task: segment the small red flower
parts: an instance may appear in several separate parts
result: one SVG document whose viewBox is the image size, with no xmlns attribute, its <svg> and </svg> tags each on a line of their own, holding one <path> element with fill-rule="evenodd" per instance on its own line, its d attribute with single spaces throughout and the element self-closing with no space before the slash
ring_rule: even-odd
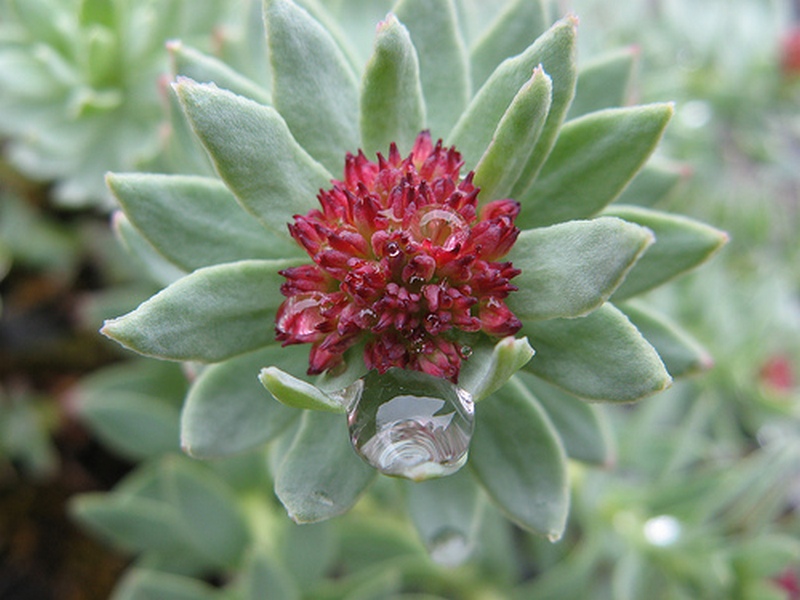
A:
<svg viewBox="0 0 800 600">
<path fill-rule="evenodd" d="M 393 367 L 417 370 L 456 381 L 466 353 L 458 339 L 458 332 L 483 332 L 496 337 L 515 334 L 522 325 L 504 302 L 509 293 L 518 289 L 509 282 L 520 272 L 508 262 L 497 262 L 510 250 L 520 232 L 514 225 L 520 204 L 510 199 L 492 201 L 479 209 L 472 171 L 462 180 L 459 173 L 463 162 L 455 148 L 443 148 L 441 139 L 434 146 L 427 130 L 418 136 L 409 157 L 402 159 L 395 144 L 390 145 L 388 160 L 378 153 L 376 162 L 369 161 L 360 150 L 357 156 L 347 153 L 343 181 L 333 181 L 333 188 L 317 195 L 322 209 L 295 216 L 289 227 L 291 235 L 306 251 L 314 262 L 280 272 L 287 279 L 280 289 L 286 297 L 276 316 L 276 338 L 285 345 L 311 342 L 309 374 L 317 374 L 341 364 L 344 351 L 364 339 L 364 360 L 367 366 L 382 373 Z"/>
</svg>

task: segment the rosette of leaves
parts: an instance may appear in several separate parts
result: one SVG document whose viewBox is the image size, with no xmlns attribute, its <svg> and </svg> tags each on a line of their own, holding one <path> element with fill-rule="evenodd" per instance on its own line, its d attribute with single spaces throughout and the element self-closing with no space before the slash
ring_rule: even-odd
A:
<svg viewBox="0 0 800 600">
<path fill-rule="evenodd" d="M 0 134 L 8 138 L 6 151 L 10 162 L 25 175 L 36 181 L 54 181 L 53 198 L 61 205 L 75 207 L 94 205 L 109 207 L 112 201 L 102 178 L 107 171 L 136 169 L 155 156 L 160 146 L 158 123 L 163 117 L 163 95 L 159 90 L 159 77 L 168 70 L 163 44 L 170 37 L 204 38 L 211 42 L 212 27 L 221 21 L 228 0 L 198 3 L 174 0 L 164 2 L 121 0 L 4 0 L 4 17 L 0 26 Z"/>
<path fill-rule="evenodd" d="M 558 540 L 568 513 L 567 457 L 601 465 L 614 461 L 601 412 L 591 402 L 630 402 L 665 389 L 674 377 L 702 368 L 709 360 L 703 349 L 669 319 L 633 298 L 702 263 L 725 242 L 725 234 L 692 220 L 625 203 L 650 204 L 671 189 L 678 175 L 647 163 L 673 111 L 669 104 L 623 107 L 633 54 L 617 53 L 577 69 L 575 53 L 576 20 L 570 17 L 551 23 L 545 3 L 513 1 L 468 49 L 452 1 L 401 0 L 378 29 L 373 54 L 361 72 L 342 48 L 336 28 L 318 8 L 312 13 L 287 0 L 267 0 L 264 5 L 272 80 L 271 91 L 253 99 L 251 82 L 218 71 L 178 80 L 174 86 L 185 116 L 220 177 L 113 174 L 107 180 L 123 209 L 114 222 L 125 244 L 181 273 L 175 281 L 131 313 L 106 323 L 103 333 L 145 356 L 205 364 L 189 391 L 182 411 L 182 447 L 196 458 L 233 455 L 271 442 L 276 493 L 294 521 L 315 522 L 348 512 L 377 474 L 353 453 L 337 392 L 366 372 L 360 353 L 348 353 L 345 373 L 307 377 L 307 350 L 301 346 L 282 347 L 274 340 L 273 325 L 282 300 L 280 271 L 308 261 L 286 232 L 293 215 L 315 208 L 315 196 L 341 172 L 346 151 L 385 152 L 392 141 L 405 153 L 424 128 L 460 150 L 484 201 L 510 197 L 522 204 L 516 223 L 522 231 L 507 257 L 521 272 L 507 303 L 523 324 L 517 338 L 475 339 L 457 382 L 478 402 L 466 474 L 408 486 L 408 505 L 424 540 L 431 544 L 443 530 L 471 540 L 485 496 L 521 527 Z M 274 399 L 259 385 L 258 373 Z"/>
</svg>

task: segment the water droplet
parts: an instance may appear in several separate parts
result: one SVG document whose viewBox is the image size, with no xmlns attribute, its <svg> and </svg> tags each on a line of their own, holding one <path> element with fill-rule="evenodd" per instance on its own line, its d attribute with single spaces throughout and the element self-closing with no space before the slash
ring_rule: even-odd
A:
<svg viewBox="0 0 800 600">
<path fill-rule="evenodd" d="M 416 217 L 417 223 L 412 225 L 412 229 L 419 239 L 428 239 L 435 245 L 447 250 L 452 250 L 457 246 L 464 243 L 469 235 L 469 226 L 465 219 L 458 213 L 452 210 L 436 207 L 424 207 L 418 211 Z"/>
<path fill-rule="evenodd" d="M 474 406 L 470 394 L 447 381 L 421 372 L 392 369 L 382 375 L 373 370 L 361 381 L 362 385 L 352 391 L 359 397 L 354 398 L 348 410 L 348 419 L 351 441 L 356 452 L 367 462 L 385 474 L 416 480 L 422 480 L 452 474 L 465 464 L 473 428 Z"/>
<path fill-rule="evenodd" d="M 431 558 L 434 562 L 443 566 L 452 568 L 462 565 L 469 557 L 473 548 L 465 536 L 459 531 L 449 528 L 444 528 L 438 532 L 431 540 L 428 546 L 428 550 Z"/>
<path fill-rule="evenodd" d="M 671 545 L 677 541 L 681 534 L 682 527 L 680 523 L 674 516 L 668 515 L 660 515 L 646 521 L 644 525 L 644 535 L 648 542 L 656 546 L 664 547 Z"/>
<path fill-rule="evenodd" d="M 388 242 L 385 247 L 385 251 L 387 256 L 393 258 L 398 257 L 402 252 L 400 246 L 395 242 Z"/>
<path fill-rule="evenodd" d="M 470 357 L 473 353 L 473 348 L 467 345 L 463 345 L 460 349 L 460 353 L 463 359 L 464 358 L 465 359 Z"/>
</svg>

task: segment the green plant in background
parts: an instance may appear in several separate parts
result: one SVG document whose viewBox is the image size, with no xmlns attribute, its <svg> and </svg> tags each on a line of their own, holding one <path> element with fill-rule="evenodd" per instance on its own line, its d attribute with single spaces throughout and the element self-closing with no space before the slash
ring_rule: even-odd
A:
<svg viewBox="0 0 800 600">
<path fill-rule="evenodd" d="M 102 178 L 106 171 L 140 168 L 159 154 L 161 143 L 158 124 L 164 117 L 164 101 L 159 80 L 168 69 L 163 47 L 165 40 L 178 36 L 208 48 L 216 25 L 217 45 L 223 49 L 237 33 L 224 32 L 224 20 L 236 5 L 226 0 L 146 2 L 119 0 L 3 0 L 3 18 L 0 24 L 0 134 L 8 138 L 6 151 L 10 164 L 35 181 L 55 181 L 54 200 L 65 207 L 101 206 L 107 208 L 112 204 Z M 246 11 L 236 9 L 235 14 L 246 15 Z"/>
<path fill-rule="evenodd" d="M 485 491 L 496 506 L 521 527 L 557 539 L 565 528 L 568 503 L 566 456 L 604 465 L 611 459 L 600 411 L 582 401 L 628 402 L 666 388 L 672 378 L 703 367 L 707 355 L 663 315 L 630 299 L 701 263 L 725 242 L 724 234 L 692 220 L 611 201 L 648 202 L 669 189 L 676 176 L 653 165 L 622 193 L 655 148 L 672 111 L 664 104 L 619 108 L 630 72 L 631 54 L 617 54 L 578 73 L 575 64 L 575 22 L 569 17 L 551 26 L 544 3 L 512 2 L 468 52 L 452 3 L 399 2 L 378 30 L 373 52 L 360 75 L 316 9 L 317 20 L 297 5 L 282 0 L 264 3 L 273 85 L 255 101 L 206 83 L 180 78 L 174 86 L 184 113 L 222 178 L 113 174 L 108 181 L 124 210 L 114 221 L 123 240 L 159 264 L 167 262 L 179 279 L 131 313 L 107 323 L 103 332 L 144 355 L 211 365 L 199 367 L 180 416 L 182 445 L 195 457 L 226 456 L 269 443 L 276 494 L 295 521 L 318 521 L 349 511 L 376 475 L 352 450 L 345 411 L 353 434 L 360 424 L 406 466 L 415 480 L 460 466 L 466 452 L 440 459 L 416 437 L 403 449 L 392 438 L 395 421 L 371 416 L 398 397 L 423 399 L 412 415 L 436 427 L 436 410 L 444 406 L 446 422 L 462 421 L 461 431 L 440 427 L 435 433 L 466 446 L 474 408 L 474 437 L 469 445 L 469 474 L 408 487 L 409 501 L 444 506 L 454 497 L 450 486 L 465 486 L 455 513 L 431 529 L 471 539 L 477 498 Z M 511 249 L 465 258 L 464 266 L 502 259 L 517 291 L 507 294 L 508 307 L 520 321 L 519 338 L 494 339 L 475 330 L 508 335 L 480 310 L 498 305 L 460 288 L 452 292 L 473 296 L 446 317 L 468 324 L 460 330 L 430 327 L 413 350 L 399 342 L 375 359 L 375 345 L 387 336 L 404 336 L 431 315 L 442 318 L 421 286 L 455 282 L 478 289 L 485 269 L 457 276 L 445 270 L 446 258 L 467 247 L 470 201 L 480 217 L 471 234 L 483 225 L 500 242 L 515 225 L 522 230 Z M 309 379 L 307 350 L 302 346 L 281 347 L 274 339 L 275 318 L 293 342 L 312 341 L 312 372 L 337 366 L 338 360 L 315 362 L 314 354 L 331 350 L 318 334 L 359 330 L 338 369 Z M 363 278 L 400 255 L 397 269 L 367 301 L 397 292 L 423 308 L 358 303 L 350 276 L 367 258 Z M 392 194 L 418 194 L 429 206 L 406 207 L 402 225 L 382 225 L 341 214 L 372 203 L 385 212 Z M 348 308 L 396 315 L 390 326 L 326 315 L 310 300 L 342 291 Z M 295 233 L 312 221 L 320 246 L 306 244 L 310 257 L 293 243 L 285 227 L 294 220 Z M 460 151 L 430 148 L 419 132 L 427 129 Z M 349 159 L 342 182 L 334 177 L 357 149 L 389 153 L 377 163 L 360 154 Z M 422 228 L 434 247 L 396 249 L 391 240 L 422 244 Z M 511 197 L 521 205 L 518 216 L 507 202 L 498 214 L 491 201 Z M 604 78 L 617 92 L 595 96 L 590 89 Z M 319 194 L 328 222 L 312 212 Z M 410 366 L 445 378 L 386 368 Z M 376 245 L 375 228 L 388 235 L 390 244 Z M 460 156 L 475 180 L 458 171 Z M 292 299 L 292 282 L 307 296 Z M 393 172 L 400 167 L 406 175 L 402 186 Z M 371 178 L 391 183 L 383 191 Z"/>
</svg>

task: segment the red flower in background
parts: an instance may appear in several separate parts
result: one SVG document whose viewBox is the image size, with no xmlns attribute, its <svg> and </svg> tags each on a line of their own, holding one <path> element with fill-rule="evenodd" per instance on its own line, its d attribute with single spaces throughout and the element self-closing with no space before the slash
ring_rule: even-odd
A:
<svg viewBox="0 0 800 600">
<path fill-rule="evenodd" d="M 317 195 L 322 208 L 300 216 L 289 227 L 291 235 L 306 251 L 314 263 L 281 271 L 286 280 L 281 289 L 286 298 L 276 317 L 276 338 L 284 344 L 312 343 L 309 374 L 317 374 L 340 365 L 346 350 L 364 339 L 364 360 L 368 368 L 384 372 L 393 367 L 417 370 L 455 381 L 467 352 L 455 334 L 480 331 L 493 336 L 513 335 L 522 326 L 504 302 L 510 292 L 518 289 L 509 282 L 520 272 L 508 262 L 497 262 L 510 250 L 520 231 L 513 225 L 520 205 L 509 199 L 493 201 L 478 208 L 478 188 L 472 184 L 473 172 L 460 179 L 461 155 L 453 148 L 443 148 L 441 139 L 434 146 L 428 131 L 420 133 L 408 158 L 402 158 L 395 144 L 391 144 L 388 159 L 379 154 L 377 162 L 369 161 L 362 152 L 346 155 L 344 181 L 333 181 L 333 188 Z"/>
<path fill-rule="evenodd" d="M 784 73 L 788 75 L 800 75 L 800 26 L 795 26 L 787 32 L 782 41 L 781 54 L 781 67 Z"/>
</svg>

